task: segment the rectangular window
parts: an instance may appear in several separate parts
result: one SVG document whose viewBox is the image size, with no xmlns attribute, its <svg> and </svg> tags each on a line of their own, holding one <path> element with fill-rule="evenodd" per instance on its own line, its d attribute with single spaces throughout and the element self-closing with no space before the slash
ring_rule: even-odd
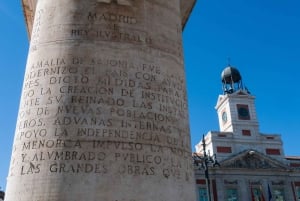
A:
<svg viewBox="0 0 300 201">
<path fill-rule="evenodd" d="M 241 104 L 237 104 L 237 109 L 238 119 L 241 120 L 250 120 L 250 114 L 248 105 Z"/>
<path fill-rule="evenodd" d="M 300 167 L 300 163 L 290 163 L 290 167 L 296 167 L 294 168 Z"/>
<path fill-rule="evenodd" d="M 229 188 L 227 189 L 226 190 L 226 199 L 224 200 L 229 201 L 238 201 L 238 198 L 237 189 L 233 188 Z"/>
<path fill-rule="evenodd" d="M 204 179 L 197 179 L 196 182 L 196 184 L 203 185 L 207 184 L 206 183 L 206 180 Z"/>
<path fill-rule="evenodd" d="M 208 201 L 207 191 L 206 188 L 200 188 L 198 189 L 199 195 L 199 201 Z"/>
<path fill-rule="evenodd" d="M 254 200 L 255 201 L 264 201 L 265 200 L 263 196 L 262 191 L 260 188 L 252 188 L 252 195 L 251 195 Z"/>
<path fill-rule="evenodd" d="M 251 131 L 249 130 L 242 130 L 242 135 L 247 136 L 251 136 Z"/>
<path fill-rule="evenodd" d="M 266 154 L 271 155 L 280 155 L 280 150 L 278 149 L 267 148 L 266 150 Z"/>
<path fill-rule="evenodd" d="M 273 191 L 272 196 L 274 201 L 284 201 L 285 200 L 284 197 L 284 190 L 282 189 L 273 189 Z"/>
<path fill-rule="evenodd" d="M 300 201 L 300 187 L 296 187 L 296 191 L 297 201 Z"/>
<path fill-rule="evenodd" d="M 232 151 L 231 147 L 217 146 L 217 152 L 220 153 L 232 153 Z"/>
</svg>

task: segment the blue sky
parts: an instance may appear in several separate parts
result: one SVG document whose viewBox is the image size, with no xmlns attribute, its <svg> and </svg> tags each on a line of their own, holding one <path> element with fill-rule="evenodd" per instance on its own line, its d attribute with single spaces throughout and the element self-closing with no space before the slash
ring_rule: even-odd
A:
<svg viewBox="0 0 300 201">
<path fill-rule="evenodd" d="M 239 69 L 244 83 L 256 98 L 256 106 L 258 119 L 260 123 L 260 129 L 262 133 L 281 134 L 284 143 L 285 155 L 300 155 L 300 134 L 299 130 L 300 120 L 300 109 L 299 105 L 300 81 L 300 0 L 225 0 L 198 0 L 183 34 L 187 83 L 192 141 L 192 147 L 201 140 L 202 135 L 211 130 L 219 130 L 217 115 L 214 108 L 218 95 L 222 93 L 220 78 L 220 74 L 227 64 L 227 58 L 231 57 L 231 65 Z M 0 103 L 0 187 L 5 188 L 18 109 L 28 48 L 28 40 L 20 0 L 13 1 L 5 0 L 0 2 L 0 21 L 1 25 L 0 40 L 0 67 L 2 74 L 0 81 L 1 90 Z"/>
</svg>

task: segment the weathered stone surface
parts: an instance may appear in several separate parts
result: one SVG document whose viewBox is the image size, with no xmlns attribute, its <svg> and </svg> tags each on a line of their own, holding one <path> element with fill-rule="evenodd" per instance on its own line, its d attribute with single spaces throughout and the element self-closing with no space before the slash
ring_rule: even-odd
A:
<svg viewBox="0 0 300 201">
<path fill-rule="evenodd" d="M 36 6 L 34 23 L 24 81 L 10 169 L 8 180 L 6 201 L 75 201 L 79 200 L 98 201 L 195 201 L 193 170 L 191 163 L 191 155 L 185 80 L 182 53 L 182 24 L 179 0 L 160 1 L 152 0 L 120 0 L 116 1 L 102 0 L 77 1 L 73 0 L 55 1 L 51 0 L 39 0 Z"/>
<path fill-rule="evenodd" d="M 22 0 L 22 4 L 24 13 L 25 21 L 26 21 L 27 31 L 30 39 L 32 30 L 34 18 L 36 8 L 37 0 Z M 182 24 L 183 29 L 188 20 L 190 14 L 196 2 L 196 0 L 180 0 L 181 19 L 182 23 Z M 105 0 L 103 1 L 107 2 Z"/>
</svg>

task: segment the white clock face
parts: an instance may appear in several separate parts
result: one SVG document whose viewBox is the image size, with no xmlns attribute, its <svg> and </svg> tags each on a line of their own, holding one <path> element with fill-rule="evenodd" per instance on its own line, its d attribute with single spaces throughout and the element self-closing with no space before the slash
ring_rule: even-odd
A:
<svg viewBox="0 0 300 201">
<path fill-rule="evenodd" d="M 222 119 L 224 123 L 227 122 L 227 113 L 224 111 L 222 114 Z"/>
</svg>

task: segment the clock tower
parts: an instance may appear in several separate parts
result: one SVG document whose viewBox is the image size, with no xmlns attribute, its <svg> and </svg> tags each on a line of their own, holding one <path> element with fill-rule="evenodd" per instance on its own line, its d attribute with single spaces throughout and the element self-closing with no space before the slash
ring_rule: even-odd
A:
<svg viewBox="0 0 300 201">
<path fill-rule="evenodd" d="M 229 66 L 222 71 L 221 80 L 223 93 L 219 96 L 215 107 L 218 116 L 220 131 L 210 131 L 206 134 L 204 139 L 208 153 L 217 154 L 219 160 L 221 161 L 227 159 L 233 155 L 240 153 L 246 150 L 254 150 L 279 160 L 283 160 L 284 153 L 283 152 L 281 136 L 277 134 L 264 134 L 260 132 L 255 106 L 255 98 L 243 84 L 242 77 L 239 71 L 235 67 Z M 202 141 L 196 145 L 196 153 L 203 153 L 203 141 Z"/>
<path fill-rule="evenodd" d="M 222 92 L 218 97 L 215 108 L 218 116 L 220 131 L 210 131 L 204 135 L 202 139 L 196 146 L 196 151 L 193 155 L 194 163 L 197 168 L 195 171 L 196 183 L 199 190 L 199 200 L 206 200 L 206 195 L 213 195 L 213 200 L 265 200 L 264 195 L 272 195 L 280 200 L 295 200 L 296 197 L 300 197 L 300 156 L 284 156 L 283 142 L 280 134 L 272 133 L 262 133 L 259 129 L 259 124 L 255 107 L 255 98 L 243 84 L 240 72 L 235 67 L 227 66 L 222 72 L 221 76 Z"/>
<path fill-rule="evenodd" d="M 243 85 L 242 78 L 239 72 L 236 68 L 229 66 L 224 69 L 221 75 L 223 94 L 219 95 L 216 107 L 217 112 L 219 121 L 220 132 L 232 132 L 236 135 L 241 137 L 244 136 L 251 136 L 255 137 L 259 132 L 259 124 L 257 120 L 255 108 L 255 97 L 251 95 L 247 88 Z"/>
</svg>

